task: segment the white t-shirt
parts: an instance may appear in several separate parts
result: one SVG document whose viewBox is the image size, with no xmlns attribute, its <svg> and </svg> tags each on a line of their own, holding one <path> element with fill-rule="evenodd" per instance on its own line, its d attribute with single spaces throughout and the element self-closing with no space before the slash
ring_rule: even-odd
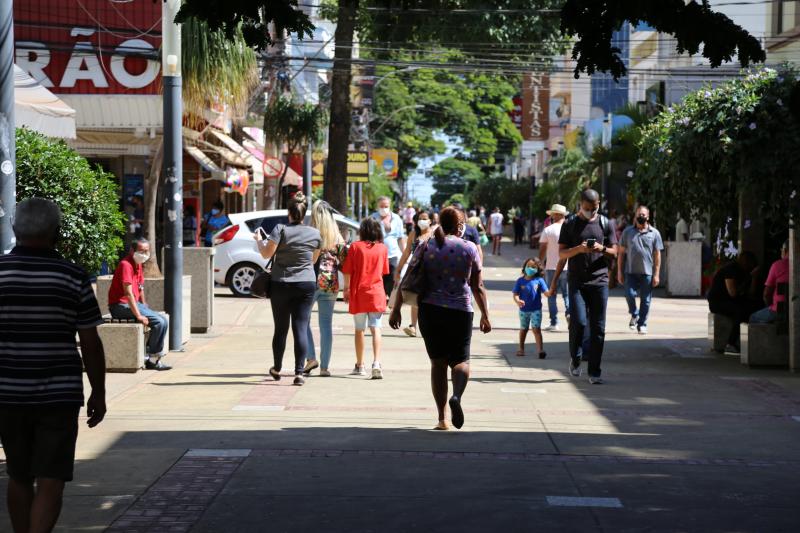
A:
<svg viewBox="0 0 800 533">
<path fill-rule="evenodd" d="M 492 213 L 490 217 L 490 233 L 494 235 L 503 234 L 503 222 L 504 218 L 501 213 Z"/>
<path fill-rule="evenodd" d="M 546 270 L 556 270 L 559 259 L 559 238 L 564 222 L 563 220 L 558 223 L 553 223 L 546 227 L 543 231 L 540 238 L 540 243 L 547 243 L 546 254 Z"/>
</svg>

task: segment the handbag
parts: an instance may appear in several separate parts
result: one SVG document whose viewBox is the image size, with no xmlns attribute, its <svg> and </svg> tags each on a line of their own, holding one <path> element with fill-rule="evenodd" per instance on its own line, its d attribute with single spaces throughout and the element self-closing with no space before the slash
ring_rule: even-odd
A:
<svg viewBox="0 0 800 533">
<path fill-rule="evenodd" d="M 282 242 L 284 234 L 283 228 L 282 227 L 279 240 L 275 252 L 265 267 L 265 269 L 257 274 L 252 281 L 250 288 L 250 293 L 253 297 L 265 299 L 269 299 L 271 295 L 272 265 L 279 247 Z"/>
<path fill-rule="evenodd" d="M 400 286 L 402 293 L 403 303 L 407 303 L 412 306 L 418 306 L 427 290 L 427 278 L 424 266 L 424 257 L 428 247 L 429 241 L 424 242 L 424 250 L 420 253 L 419 258 L 415 257 L 412 260 L 405 275 L 402 280 Z"/>
</svg>

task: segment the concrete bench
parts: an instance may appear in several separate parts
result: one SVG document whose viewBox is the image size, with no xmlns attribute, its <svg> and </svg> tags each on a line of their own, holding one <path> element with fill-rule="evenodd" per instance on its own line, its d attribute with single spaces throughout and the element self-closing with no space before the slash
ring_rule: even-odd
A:
<svg viewBox="0 0 800 533">
<path fill-rule="evenodd" d="M 708 337 L 711 344 L 711 349 L 718 353 L 724 353 L 726 347 L 732 330 L 736 325 L 734 320 L 727 316 L 708 312 Z"/>
<path fill-rule="evenodd" d="M 766 366 L 789 367 L 789 336 L 785 334 L 780 334 L 776 323 L 770 324 L 742 324 L 741 329 L 742 346 L 741 353 L 741 363 L 751 367 Z"/>
<path fill-rule="evenodd" d="M 112 319 L 110 315 L 103 315 L 104 324 L 98 327 L 98 332 L 105 351 L 106 367 L 108 372 L 125 372 L 134 373 L 144 367 L 145 353 L 145 329 L 143 325 L 133 320 Z"/>
</svg>

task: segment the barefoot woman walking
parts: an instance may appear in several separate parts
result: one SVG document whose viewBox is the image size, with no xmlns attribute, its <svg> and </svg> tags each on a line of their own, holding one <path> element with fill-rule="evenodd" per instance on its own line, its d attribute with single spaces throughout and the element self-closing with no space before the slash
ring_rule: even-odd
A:
<svg viewBox="0 0 800 533">
<path fill-rule="evenodd" d="M 445 419 L 445 406 L 448 392 L 447 371 L 448 365 L 452 370 L 453 394 L 449 401 L 453 426 L 461 428 L 465 420 L 460 403 L 470 375 L 469 361 L 473 322 L 472 293 L 481 313 L 480 328 L 485 334 L 491 331 L 485 290 L 483 286 L 480 257 L 474 244 L 461 238 L 465 228 L 464 215 L 458 210 L 449 206 L 440 213 L 440 226 L 436 230 L 433 238 L 418 247 L 414 255 L 414 261 L 423 261 L 423 267 L 427 281 L 427 290 L 421 299 L 419 307 L 419 325 L 431 363 L 431 385 L 438 412 L 438 423 L 435 429 L 445 430 L 449 429 Z M 390 318 L 391 328 L 398 329 L 401 325 L 402 292 Z"/>
</svg>

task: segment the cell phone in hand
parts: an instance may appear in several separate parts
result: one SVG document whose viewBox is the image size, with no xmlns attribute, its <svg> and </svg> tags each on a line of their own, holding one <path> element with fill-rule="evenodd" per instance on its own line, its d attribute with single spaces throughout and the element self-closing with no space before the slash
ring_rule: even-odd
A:
<svg viewBox="0 0 800 533">
<path fill-rule="evenodd" d="M 262 240 L 266 240 L 268 237 L 264 229 L 262 229 L 264 228 L 259 226 L 257 229 L 257 232 Z"/>
<path fill-rule="evenodd" d="M 587 242 L 587 247 L 591 249 L 594 248 L 595 244 L 596 244 L 597 240 L 593 238 L 589 238 L 591 239 L 587 239 L 586 244 Z"/>
</svg>

